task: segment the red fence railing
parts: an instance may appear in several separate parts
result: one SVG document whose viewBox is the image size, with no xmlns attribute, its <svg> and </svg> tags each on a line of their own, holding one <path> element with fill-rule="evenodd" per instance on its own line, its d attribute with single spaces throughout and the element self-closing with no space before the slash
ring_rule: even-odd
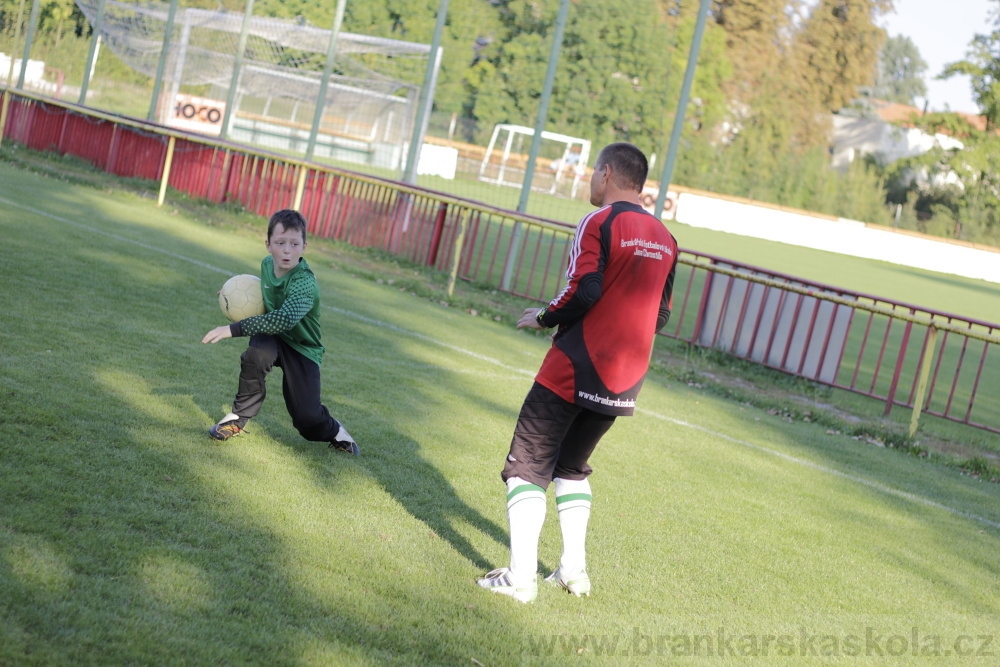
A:
<svg viewBox="0 0 1000 667">
<path fill-rule="evenodd" d="M 265 217 L 278 208 L 295 207 L 304 213 L 313 235 L 341 240 L 359 247 L 374 247 L 475 283 L 542 301 L 550 299 L 562 283 L 574 226 L 524 215 L 418 187 L 220 141 L 8 89 L 0 113 L 0 135 L 37 150 L 74 155 L 118 176 L 151 180 L 165 179 L 173 189 L 214 202 L 234 202 Z M 674 312 L 665 335 L 696 345 L 708 347 L 779 370 L 883 401 L 887 409 L 901 405 L 1000 434 L 1000 326 L 857 292 L 852 292 L 703 254 L 682 252 L 675 289 Z"/>
</svg>

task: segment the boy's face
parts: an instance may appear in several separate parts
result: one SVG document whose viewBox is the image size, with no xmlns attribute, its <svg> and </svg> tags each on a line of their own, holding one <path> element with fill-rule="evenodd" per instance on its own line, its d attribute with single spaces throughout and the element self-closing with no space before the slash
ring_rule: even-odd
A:
<svg viewBox="0 0 1000 667">
<path fill-rule="evenodd" d="M 294 268 L 298 263 L 305 249 L 306 243 L 300 230 L 285 230 L 283 225 L 279 223 L 274 228 L 271 236 L 266 242 L 266 247 L 274 261 L 274 269 L 275 277 L 280 278 Z"/>
</svg>

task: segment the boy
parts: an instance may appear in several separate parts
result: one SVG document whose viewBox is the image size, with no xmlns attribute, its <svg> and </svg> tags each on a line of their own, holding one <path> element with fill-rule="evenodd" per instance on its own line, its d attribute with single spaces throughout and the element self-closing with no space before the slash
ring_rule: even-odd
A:
<svg viewBox="0 0 1000 667">
<path fill-rule="evenodd" d="M 299 212 L 287 209 L 278 211 L 270 218 L 265 245 L 270 254 L 261 261 L 261 285 L 267 313 L 211 330 L 203 338 L 202 343 L 215 343 L 229 337 L 250 336 L 248 348 L 242 355 L 238 391 L 231 411 L 209 430 L 210 436 L 218 440 L 226 440 L 243 432 L 249 419 L 258 414 L 266 396 L 265 379 L 274 365 L 283 369 L 283 393 L 287 409 L 297 430 L 306 440 L 329 443 L 330 447 L 349 454 L 359 455 L 359 448 L 342 424 L 332 417 L 320 399 L 320 366 L 325 349 L 321 344 L 319 291 L 316 279 L 302 255 L 306 246 L 306 221 Z"/>
<path fill-rule="evenodd" d="M 649 365 L 654 336 L 668 321 L 677 257 L 677 243 L 662 223 L 638 204 L 647 176 L 648 164 L 643 152 L 629 143 L 614 143 L 603 148 L 598 157 L 590 183 L 591 204 L 600 208 L 584 217 L 577 229 L 569 259 L 566 287 L 544 308 L 527 308 L 516 327 L 540 330 L 558 326 L 553 343 L 522 406 L 502 474 L 506 486 L 511 548 L 510 567 L 496 569 L 477 581 L 481 587 L 526 603 L 537 599 L 537 544 L 546 514 L 546 489 L 553 480 L 564 549 L 557 570 L 545 579 L 577 596 L 590 595 L 591 585 L 586 569 L 585 541 L 592 500 L 589 457 L 617 417 L 631 415 Z"/>
</svg>

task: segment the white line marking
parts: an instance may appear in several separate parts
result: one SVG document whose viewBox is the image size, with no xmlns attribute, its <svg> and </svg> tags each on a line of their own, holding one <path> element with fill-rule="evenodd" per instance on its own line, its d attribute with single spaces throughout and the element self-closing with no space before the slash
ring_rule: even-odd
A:
<svg viewBox="0 0 1000 667">
<path fill-rule="evenodd" d="M 531 371 L 507 365 L 496 359 L 441 341 L 430 336 L 409 330 L 350 311 L 333 306 L 323 306 L 324 309 L 330 310 L 380 328 L 384 328 L 400 334 L 416 338 L 423 341 L 438 345 L 450 350 L 464 354 L 485 362 L 492 364 L 519 375 L 534 377 L 536 373 Z"/>
<path fill-rule="evenodd" d="M 638 412 L 681 426 L 702 432 L 717 438 L 776 456 L 784 460 L 842 478 L 889 495 L 904 499 L 1000 529 L 1000 523 L 977 515 L 961 511 L 935 501 L 864 478 L 849 474 L 746 441 L 723 434 L 701 426 L 663 415 L 638 407 Z M 499 367 L 523 376 L 534 377 L 535 372 L 510 366 L 496 359 L 439 340 L 429 336 L 334 306 L 323 306 L 328 310 L 356 319 L 367 324 L 437 345 Z M 89 231 L 97 233 L 220 273 L 234 275 L 230 271 L 181 255 L 74 221 L 31 207 L 17 203 L 0 196 L 0 202 Z"/>
</svg>

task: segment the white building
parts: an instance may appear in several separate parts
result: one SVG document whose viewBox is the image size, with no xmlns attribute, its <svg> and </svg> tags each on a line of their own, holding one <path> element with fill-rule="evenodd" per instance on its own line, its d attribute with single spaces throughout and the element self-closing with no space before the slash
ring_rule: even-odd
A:
<svg viewBox="0 0 1000 667">
<path fill-rule="evenodd" d="M 833 116 L 833 135 L 832 166 L 838 169 L 846 169 L 853 161 L 866 155 L 871 155 L 884 165 L 899 159 L 923 154 L 936 147 L 961 150 L 965 147 L 961 141 L 941 133 L 929 134 L 915 127 L 907 127 L 893 124 L 900 121 L 904 126 L 912 115 L 920 116 L 920 111 L 914 107 L 877 101 L 871 103 L 877 117 L 871 118 L 837 114 Z"/>
</svg>

